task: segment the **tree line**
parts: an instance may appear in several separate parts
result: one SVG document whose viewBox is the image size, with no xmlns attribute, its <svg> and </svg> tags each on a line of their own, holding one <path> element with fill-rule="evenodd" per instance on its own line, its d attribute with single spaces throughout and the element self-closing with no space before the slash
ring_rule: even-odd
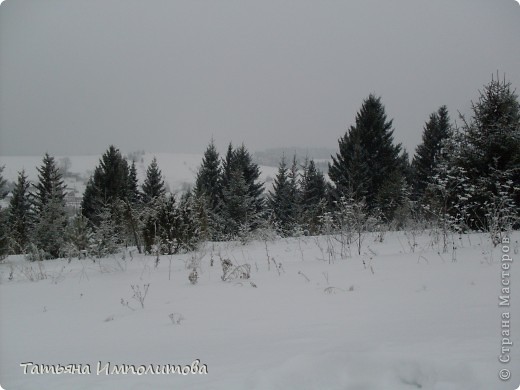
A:
<svg viewBox="0 0 520 390">
<path fill-rule="evenodd" d="M 271 189 L 267 191 L 260 179 L 260 169 L 244 145 L 235 147 L 230 143 L 224 156 L 220 156 L 212 139 L 205 152 L 193 188 L 180 195 L 167 193 L 161 171 L 155 158 L 148 167 L 144 183 L 138 183 L 135 162 L 126 160 L 115 146 L 110 146 L 102 156 L 84 191 L 80 213 L 68 215 L 65 205 L 65 188 L 62 176 L 53 157 L 46 154 L 38 171 L 38 182 L 30 184 L 24 171 L 20 172 L 7 208 L 0 210 L 0 254 L 27 254 L 32 259 L 44 259 L 65 256 L 106 256 L 125 246 L 137 247 L 138 251 L 160 255 L 192 250 L 203 240 L 225 240 L 250 237 L 256 232 L 275 230 L 280 236 L 327 234 L 350 226 L 370 230 L 383 225 L 389 228 L 404 229 L 411 223 L 420 222 L 440 227 L 443 232 L 489 231 L 497 244 L 503 230 L 518 228 L 520 204 L 520 102 L 509 82 L 492 78 L 472 104 L 469 119 L 459 114 L 461 125 L 453 124 L 446 106 L 441 106 L 430 115 L 423 128 L 422 142 L 418 145 L 411 163 L 407 151 L 393 139 L 393 121 L 388 118 L 381 98 L 371 94 L 362 103 L 353 123 L 338 141 L 339 150 L 328 165 L 328 179 L 311 158 L 301 162 L 282 157 Z M 0 200 L 7 195 L 0 169 Z"/>
</svg>

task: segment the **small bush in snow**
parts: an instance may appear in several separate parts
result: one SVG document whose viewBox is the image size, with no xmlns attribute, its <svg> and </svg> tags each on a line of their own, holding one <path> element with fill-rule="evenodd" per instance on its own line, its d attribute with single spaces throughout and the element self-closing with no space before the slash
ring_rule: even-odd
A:
<svg viewBox="0 0 520 390">
<path fill-rule="evenodd" d="M 231 262 L 227 259 L 223 260 L 229 262 L 224 265 L 223 261 L 223 274 L 221 278 L 224 281 L 229 281 L 237 279 L 249 279 L 251 274 L 251 266 L 248 264 L 244 264 L 236 266 L 233 266 Z"/>
<path fill-rule="evenodd" d="M 195 268 L 194 268 L 189 275 L 188 278 L 191 284 L 194 285 L 198 282 L 198 274 Z"/>
<path fill-rule="evenodd" d="M 223 272 L 223 276 L 222 279 L 224 279 L 224 277 L 233 266 L 231 260 L 227 259 L 222 259 L 221 257 L 221 264 Z"/>
<path fill-rule="evenodd" d="M 44 250 L 38 248 L 35 244 L 31 243 L 28 248 L 28 252 L 25 256 L 26 259 L 30 261 L 43 261 L 46 257 L 45 251 L 42 251 Z"/>
<path fill-rule="evenodd" d="M 169 317 L 172 323 L 172 324 L 176 325 L 180 325 L 181 321 L 182 321 L 185 319 L 182 314 L 178 313 L 173 313 L 169 314 Z"/>
</svg>

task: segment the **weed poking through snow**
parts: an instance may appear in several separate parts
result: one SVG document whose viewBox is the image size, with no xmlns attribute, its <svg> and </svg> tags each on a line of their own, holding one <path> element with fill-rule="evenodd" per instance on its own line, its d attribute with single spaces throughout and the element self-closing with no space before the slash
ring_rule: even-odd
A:
<svg viewBox="0 0 520 390">
<path fill-rule="evenodd" d="M 168 315 L 173 325 L 180 325 L 181 323 L 181 321 L 185 320 L 184 316 L 182 314 L 178 313 L 172 313 Z"/>
</svg>

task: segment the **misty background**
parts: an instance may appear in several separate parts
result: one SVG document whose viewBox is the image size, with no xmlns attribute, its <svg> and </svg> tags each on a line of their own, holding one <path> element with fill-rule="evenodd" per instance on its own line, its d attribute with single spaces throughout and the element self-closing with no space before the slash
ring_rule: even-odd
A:
<svg viewBox="0 0 520 390">
<path fill-rule="evenodd" d="M 381 96 L 389 118 L 394 118 L 395 139 L 403 144 L 412 155 L 421 138 L 424 123 L 431 112 L 446 103 L 453 119 L 469 110 L 471 101 L 478 99 L 478 90 L 497 73 L 520 88 L 520 5 L 513 0 L 445 0 L 253 1 L 231 0 L 212 1 L 44 0 L 7 0 L 0 5 L 0 155 L 42 155 L 46 152 L 57 155 L 101 154 L 112 143 L 124 151 L 143 149 L 150 152 L 181 152 L 202 153 L 212 136 L 221 152 L 230 140 L 235 144 L 243 142 L 253 151 L 280 146 L 337 148 L 337 141 L 354 121 L 363 100 L 371 93 Z"/>
</svg>

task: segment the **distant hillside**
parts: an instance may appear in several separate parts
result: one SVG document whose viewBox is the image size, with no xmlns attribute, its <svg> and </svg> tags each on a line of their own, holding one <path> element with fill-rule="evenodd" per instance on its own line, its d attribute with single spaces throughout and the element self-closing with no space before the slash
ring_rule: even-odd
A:
<svg viewBox="0 0 520 390">
<path fill-rule="evenodd" d="M 297 161 L 300 165 L 304 163 L 306 157 L 314 160 L 318 169 L 325 173 L 328 171 L 328 163 L 331 159 L 331 155 L 333 155 L 337 152 L 335 149 L 327 148 L 315 148 L 285 147 L 273 148 L 255 152 L 254 155 L 255 161 L 260 165 L 274 167 L 278 167 L 280 160 L 284 155 L 289 165 L 291 163 L 294 155 L 296 155 Z"/>
</svg>

